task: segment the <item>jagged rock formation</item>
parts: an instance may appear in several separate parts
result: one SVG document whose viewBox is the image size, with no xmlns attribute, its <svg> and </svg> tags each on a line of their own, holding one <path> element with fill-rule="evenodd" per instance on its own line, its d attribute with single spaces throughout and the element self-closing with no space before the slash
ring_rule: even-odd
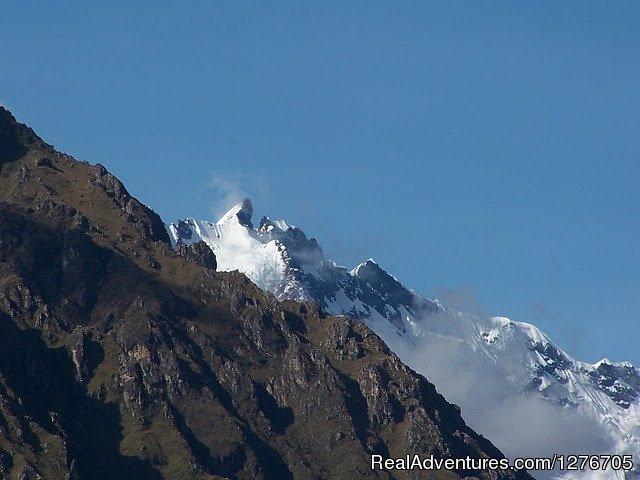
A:
<svg viewBox="0 0 640 480">
<path fill-rule="evenodd" d="M 216 272 L 216 257 L 202 244 L 172 248 L 159 216 L 136 200 L 104 167 L 81 163 L 56 151 L 0 107 L 0 477 L 14 479 L 279 479 L 426 478 L 416 472 L 383 472 L 370 470 L 371 453 L 400 457 L 408 453 L 501 458 L 500 451 L 465 425 L 458 408 L 448 403 L 428 381 L 403 365 L 378 337 L 361 322 L 325 315 L 315 304 L 278 301 L 237 272 Z M 531 478 L 524 473 L 480 471 L 441 471 L 428 478 L 469 478 L 492 479 Z"/>
</svg>

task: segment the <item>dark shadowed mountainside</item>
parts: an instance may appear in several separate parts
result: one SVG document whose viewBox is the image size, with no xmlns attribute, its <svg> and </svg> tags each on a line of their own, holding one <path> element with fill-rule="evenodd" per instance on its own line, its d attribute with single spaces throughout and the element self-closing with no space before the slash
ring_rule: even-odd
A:
<svg viewBox="0 0 640 480">
<path fill-rule="evenodd" d="M 374 452 L 394 458 L 414 453 L 449 458 L 464 456 L 502 458 L 500 451 L 465 425 L 458 408 L 448 403 L 427 380 L 406 367 L 366 325 L 343 317 L 328 317 L 313 303 L 279 302 L 238 273 L 217 272 L 214 254 L 202 244 L 172 248 L 160 217 L 130 195 L 124 186 L 102 166 L 79 162 L 54 150 L 0 106 L 0 479 L 238 479 L 468 478 L 491 479 L 531 478 L 523 473 L 482 471 L 398 472 L 371 471 L 369 458 Z"/>
</svg>

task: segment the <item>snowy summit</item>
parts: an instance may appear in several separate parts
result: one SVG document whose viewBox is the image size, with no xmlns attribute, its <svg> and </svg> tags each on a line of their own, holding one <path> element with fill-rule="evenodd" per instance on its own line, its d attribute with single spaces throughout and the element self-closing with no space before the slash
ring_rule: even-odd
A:
<svg viewBox="0 0 640 480">
<path fill-rule="evenodd" d="M 219 271 L 239 270 L 261 288 L 272 293 L 280 300 L 316 301 L 327 313 L 348 316 L 363 320 L 379 334 L 404 362 L 431 378 L 449 399 L 462 405 L 471 423 L 482 424 L 480 417 L 486 412 L 474 413 L 474 400 L 460 393 L 459 388 L 447 390 L 446 377 L 440 385 L 429 366 L 438 361 L 449 362 L 460 372 L 482 372 L 474 376 L 498 379 L 503 395 L 521 402 L 533 396 L 560 414 L 574 413 L 592 421 L 609 444 L 605 453 L 630 453 L 640 456 L 640 372 L 628 362 L 615 363 L 605 359 L 593 364 L 577 361 L 567 354 L 535 326 L 501 317 L 483 317 L 455 311 L 434 300 L 427 299 L 408 289 L 371 259 L 349 270 L 326 258 L 316 240 L 283 220 L 272 220 L 264 216 L 255 229 L 252 222 L 253 207 L 249 198 L 233 207 L 216 222 L 187 218 L 167 226 L 172 242 L 189 244 L 203 240 L 216 254 Z M 625 478 L 610 471 L 583 478 L 612 479 Z M 446 352 L 434 359 L 424 352 Z M 518 445 L 500 445 L 507 453 Z M 500 432 L 482 432 L 498 437 Z"/>
</svg>

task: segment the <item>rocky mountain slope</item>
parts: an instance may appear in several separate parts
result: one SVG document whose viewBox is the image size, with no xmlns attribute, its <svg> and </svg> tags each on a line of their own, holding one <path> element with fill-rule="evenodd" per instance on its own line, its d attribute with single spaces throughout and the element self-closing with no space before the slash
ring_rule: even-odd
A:
<svg viewBox="0 0 640 480">
<path fill-rule="evenodd" d="M 122 184 L 101 165 L 88 165 L 56 151 L 0 107 L 0 479 L 279 479 L 426 478 L 417 472 L 371 471 L 369 455 L 401 456 L 414 453 L 450 458 L 464 456 L 501 458 L 501 452 L 465 424 L 457 407 L 448 403 L 426 379 L 405 366 L 365 324 L 345 318 L 326 316 L 314 303 L 280 302 L 239 273 L 215 272 L 216 258 L 202 243 L 173 248 L 160 218 L 130 195 Z M 530 478 L 526 473 L 479 471 L 438 471 L 428 478 L 469 478 L 492 479 Z"/>
<path fill-rule="evenodd" d="M 535 417 L 543 411 L 549 414 L 549 423 L 566 422 L 563 435 L 574 435 L 573 450 L 558 452 L 567 454 L 606 453 L 632 454 L 640 459 L 640 372 L 630 363 L 604 360 L 592 365 L 572 358 L 533 325 L 502 318 L 473 315 L 446 308 L 439 301 L 426 299 L 406 288 L 371 259 L 348 271 L 325 258 L 316 240 L 307 238 L 302 230 L 283 221 L 263 217 L 255 229 L 252 224 L 253 207 L 248 199 L 234 207 L 216 223 L 188 218 L 169 225 L 168 230 L 173 242 L 186 245 L 204 240 L 215 253 L 222 270 L 240 270 L 262 288 L 273 293 L 278 299 L 314 300 L 328 313 L 363 319 L 408 365 L 431 378 L 446 396 L 462 406 L 463 412 L 477 429 L 495 439 L 509 456 L 532 454 L 532 435 L 510 435 L 500 420 L 510 410 L 516 411 L 520 418 Z M 537 440 L 536 450 L 552 456 L 560 446 L 542 435 Z M 591 478 L 631 478 L 629 473 L 597 471 Z M 482 395 L 492 397 L 484 403 L 479 400 Z M 594 438 L 580 442 L 580 436 Z M 532 399 L 543 400 L 532 406 Z M 589 475 L 582 471 L 581 479 Z"/>
</svg>

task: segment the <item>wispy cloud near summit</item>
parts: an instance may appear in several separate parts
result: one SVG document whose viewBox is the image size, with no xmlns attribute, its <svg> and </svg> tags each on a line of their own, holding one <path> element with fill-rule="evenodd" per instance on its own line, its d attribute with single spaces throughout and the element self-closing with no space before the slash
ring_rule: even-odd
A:
<svg viewBox="0 0 640 480">
<path fill-rule="evenodd" d="M 212 214 L 216 220 L 222 216 L 229 208 L 247 198 L 251 198 L 260 202 L 264 200 L 270 196 L 270 189 L 265 179 L 259 176 L 254 176 L 236 172 L 227 173 L 217 172 L 212 172 L 207 183 L 207 187 L 213 192 L 213 196 L 210 208 Z"/>
</svg>

